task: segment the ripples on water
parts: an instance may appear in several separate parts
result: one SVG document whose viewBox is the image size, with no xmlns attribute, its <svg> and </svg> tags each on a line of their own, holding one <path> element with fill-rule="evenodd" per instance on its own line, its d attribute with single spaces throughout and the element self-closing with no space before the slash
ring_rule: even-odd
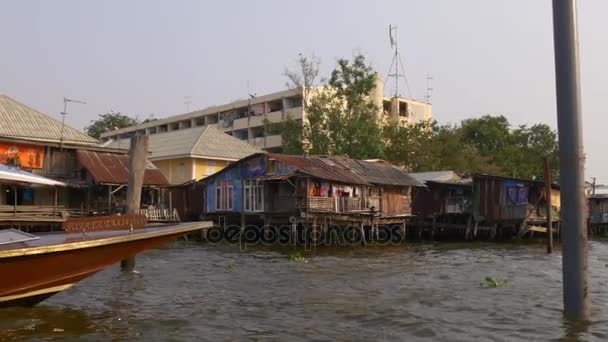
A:
<svg viewBox="0 0 608 342">
<path fill-rule="evenodd" d="M 547 256 L 541 244 L 514 245 L 487 243 L 410 244 L 391 247 L 327 248 L 304 254 L 308 263 L 291 263 L 287 256 L 292 250 L 252 249 L 242 252 L 235 246 L 180 242 L 166 248 L 147 252 L 137 257 L 138 274 L 121 274 L 118 267 L 110 268 L 33 308 L 0 310 L 0 340 L 149 340 L 274 340 L 287 341 L 324 340 L 363 341 L 463 341 L 608 340 L 608 314 L 605 309 L 608 299 L 604 288 L 608 279 L 608 243 L 592 241 L 590 250 L 591 290 L 593 306 L 591 324 L 582 328 L 569 326 L 562 320 L 561 273 L 561 254 Z M 479 285 L 487 275 L 509 280 L 508 286 L 499 288 L 483 288 Z"/>
</svg>

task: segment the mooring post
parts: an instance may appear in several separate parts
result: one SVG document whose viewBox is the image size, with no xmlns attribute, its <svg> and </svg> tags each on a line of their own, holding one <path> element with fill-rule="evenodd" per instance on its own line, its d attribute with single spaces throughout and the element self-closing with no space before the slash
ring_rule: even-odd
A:
<svg viewBox="0 0 608 342">
<path fill-rule="evenodd" d="M 127 193 L 126 204 L 126 214 L 138 214 L 139 212 L 144 175 L 146 167 L 146 158 L 148 143 L 148 135 L 134 135 L 131 139 L 129 157 L 129 173 Z M 121 270 L 130 272 L 134 270 L 135 264 L 135 258 L 134 256 L 121 261 Z"/>
<path fill-rule="evenodd" d="M 579 63 L 577 21 L 577 0 L 553 0 L 553 19 L 557 109 L 561 191 L 562 238 L 563 294 L 565 317 L 572 319 L 584 319 L 588 316 L 589 298 L 587 275 L 588 264 L 587 255 L 587 231 L 585 225 L 586 217 L 586 200 L 584 192 L 584 155 L 582 139 L 582 120 L 580 112 Z"/>
<path fill-rule="evenodd" d="M 551 186 L 552 184 L 550 168 L 548 157 L 544 157 L 544 170 L 545 186 L 546 208 L 547 234 L 547 253 L 551 255 L 553 248 L 553 241 L 552 218 L 552 191 Z"/>
</svg>

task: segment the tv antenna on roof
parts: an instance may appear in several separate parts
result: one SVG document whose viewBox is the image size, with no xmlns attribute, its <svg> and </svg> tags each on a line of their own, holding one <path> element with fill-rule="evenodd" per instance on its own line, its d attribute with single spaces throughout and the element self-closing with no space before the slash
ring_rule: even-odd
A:
<svg viewBox="0 0 608 342">
<path fill-rule="evenodd" d="M 409 85 L 407 78 L 404 73 L 405 69 L 403 64 L 399 50 L 398 43 L 398 27 L 393 25 L 389 25 L 389 36 L 391 47 L 394 51 L 393 57 L 388 73 L 387 78 L 394 78 L 395 86 L 393 96 L 396 97 L 400 97 L 399 82 L 401 78 L 405 81 L 405 83 L 407 90 L 408 96 L 411 97 L 411 93 Z"/>
<path fill-rule="evenodd" d="M 64 149 L 63 148 L 64 133 L 65 127 L 65 117 L 68 113 L 67 110 L 67 106 L 69 102 L 79 103 L 82 104 L 86 104 L 86 102 L 77 100 L 75 100 L 64 97 L 63 101 L 64 103 L 64 107 L 63 112 L 59 113 L 62 115 L 62 123 L 60 135 L 60 150 Z"/>
<path fill-rule="evenodd" d="M 184 105 L 185 103 L 187 112 L 190 112 L 190 104 L 192 103 L 191 98 L 191 96 L 184 96 L 184 101 L 185 99 Z"/>
<path fill-rule="evenodd" d="M 432 95 L 434 88 L 430 87 L 430 84 L 433 79 L 433 77 L 429 74 L 427 72 L 426 81 L 426 90 L 425 101 L 428 105 L 430 103 L 430 99 Z"/>
</svg>

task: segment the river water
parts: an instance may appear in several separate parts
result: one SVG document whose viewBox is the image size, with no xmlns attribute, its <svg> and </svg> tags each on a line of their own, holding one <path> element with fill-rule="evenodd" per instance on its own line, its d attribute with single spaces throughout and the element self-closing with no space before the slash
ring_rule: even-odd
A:
<svg viewBox="0 0 608 342">
<path fill-rule="evenodd" d="M 454 243 L 417 243 L 394 246 L 323 248 L 301 254 L 306 259 L 288 257 L 293 249 L 241 248 L 236 245 L 215 245 L 193 242 L 178 242 L 165 248 L 149 251 L 137 257 L 137 274 L 122 274 L 117 266 L 109 268 L 35 307 L 0 310 L 0 341 L 42 340 L 217 341 L 261 340 L 266 341 L 518 341 L 557 340 L 606 341 L 608 337 L 608 242 L 595 241 L 590 243 L 592 318 L 589 324 L 570 324 L 562 319 L 561 274 L 561 253 L 547 256 L 542 244 Z M 509 281 L 496 289 L 481 285 L 486 277 Z"/>
</svg>

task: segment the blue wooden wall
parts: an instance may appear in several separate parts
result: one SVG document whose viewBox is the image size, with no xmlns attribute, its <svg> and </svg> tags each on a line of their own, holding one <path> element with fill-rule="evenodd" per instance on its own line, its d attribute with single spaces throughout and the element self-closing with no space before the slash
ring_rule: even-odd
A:
<svg viewBox="0 0 608 342">
<path fill-rule="evenodd" d="M 233 213 L 239 213 L 243 211 L 243 180 L 254 179 L 262 177 L 270 173 L 274 175 L 283 175 L 290 174 L 295 170 L 287 165 L 277 162 L 269 164 L 267 156 L 260 156 L 244 161 L 236 161 L 238 165 L 234 165 L 218 173 L 207 180 L 206 195 L 207 200 L 206 207 L 208 213 L 216 213 L 216 190 L 219 184 L 223 182 L 230 182 L 233 187 Z M 271 170 L 268 165 L 273 165 Z"/>
</svg>

